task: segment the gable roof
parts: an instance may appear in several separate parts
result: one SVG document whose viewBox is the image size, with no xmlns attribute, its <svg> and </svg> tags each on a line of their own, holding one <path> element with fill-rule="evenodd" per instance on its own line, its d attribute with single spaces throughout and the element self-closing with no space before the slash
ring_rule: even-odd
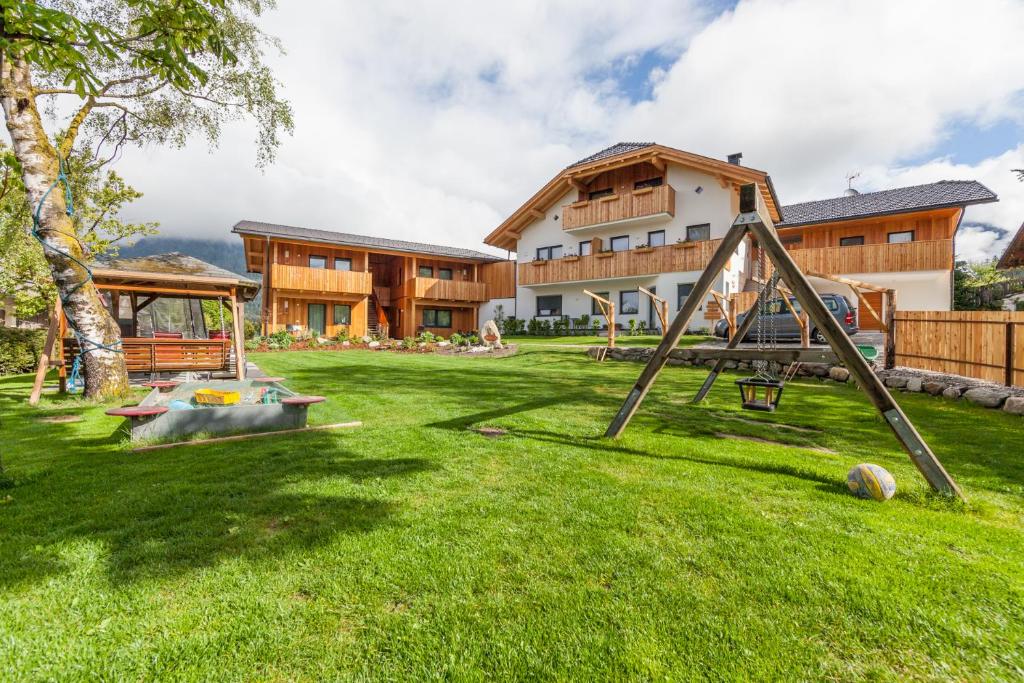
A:
<svg viewBox="0 0 1024 683">
<path fill-rule="evenodd" d="M 1024 224 L 1022 224 L 1008 245 L 997 264 L 997 268 L 1002 269 L 1006 269 L 1024 267 Z"/>
<path fill-rule="evenodd" d="M 490 254 L 468 249 L 370 236 L 260 222 L 247 220 L 241 220 L 232 229 L 233 233 L 286 238 L 345 246 L 393 251 L 443 257 L 484 261 L 498 261 L 504 259 Z"/>
<path fill-rule="evenodd" d="M 776 224 L 776 228 L 783 228 L 925 210 L 955 207 L 998 201 L 997 195 L 977 181 L 952 181 L 945 180 L 932 183 L 807 202 L 784 206 L 781 210 L 786 220 Z"/>
<path fill-rule="evenodd" d="M 259 283 L 194 257 L 177 252 L 138 257 L 98 260 L 89 265 L 97 282 L 134 282 L 139 285 L 151 282 L 172 282 L 186 290 L 190 285 L 219 285 L 237 288 L 242 299 L 249 300 L 257 294 L 260 288 Z"/>
<path fill-rule="evenodd" d="M 633 142 L 619 142 L 568 166 L 556 175 L 484 239 L 485 243 L 504 249 L 514 250 L 519 236 L 523 228 L 546 211 L 567 192 L 574 181 L 585 180 L 605 171 L 646 161 L 657 165 L 671 162 L 719 176 L 722 180 L 741 184 L 753 182 L 758 183 L 766 205 L 774 221 L 781 220 L 779 204 L 771 179 L 766 172 L 751 168 L 653 143 Z"/>
</svg>

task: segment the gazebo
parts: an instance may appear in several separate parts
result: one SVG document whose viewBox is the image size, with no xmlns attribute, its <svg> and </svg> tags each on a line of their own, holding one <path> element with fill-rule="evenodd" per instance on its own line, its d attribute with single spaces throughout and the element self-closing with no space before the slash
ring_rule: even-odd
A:
<svg viewBox="0 0 1024 683">
<path fill-rule="evenodd" d="M 243 380 L 245 375 L 244 336 L 244 303 L 256 297 L 261 284 L 192 257 L 175 252 L 151 256 L 100 261 L 91 265 L 95 283 L 111 313 L 121 328 L 124 354 L 130 374 L 146 374 L 152 379 L 163 373 L 195 372 L 224 373 Z M 41 359 L 37 383 L 39 387 L 47 365 L 56 365 L 59 371 L 61 390 L 65 390 L 67 369 L 78 351 L 75 340 L 68 336 L 66 322 L 59 310 L 51 318 L 57 329 L 50 332 L 59 346 L 51 350 L 49 342 Z M 202 305 L 203 301 L 216 301 L 218 305 L 206 313 L 215 317 L 209 330 Z M 224 306 L 230 311 L 230 329 L 225 329 Z M 62 361 L 48 362 L 51 356 Z"/>
</svg>

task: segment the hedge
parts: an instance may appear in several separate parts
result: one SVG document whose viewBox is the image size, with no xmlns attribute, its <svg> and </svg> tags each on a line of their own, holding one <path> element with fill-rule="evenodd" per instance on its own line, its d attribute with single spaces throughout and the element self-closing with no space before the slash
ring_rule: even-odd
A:
<svg viewBox="0 0 1024 683">
<path fill-rule="evenodd" d="M 46 329 L 21 329 L 0 327 L 0 375 L 26 373 L 34 370 L 38 362 L 46 336 Z"/>
</svg>

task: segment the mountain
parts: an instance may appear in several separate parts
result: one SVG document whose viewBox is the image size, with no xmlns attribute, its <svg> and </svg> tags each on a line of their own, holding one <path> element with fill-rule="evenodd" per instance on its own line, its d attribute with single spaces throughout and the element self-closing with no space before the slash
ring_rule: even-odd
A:
<svg viewBox="0 0 1024 683">
<path fill-rule="evenodd" d="M 145 237 L 132 246 L 123 246 L 118 250 L 121 257 L 139 257 L 172 252 L 178 252 L 188 255 L 255 281 L 261 281 L 261 275 L 247 273 L 243 248 L 241 240 L 181 238 L 166 236 Z M 246 317 L 259 319 L 261 294 L 252 301 L 246 303 Z"/>
</svg>

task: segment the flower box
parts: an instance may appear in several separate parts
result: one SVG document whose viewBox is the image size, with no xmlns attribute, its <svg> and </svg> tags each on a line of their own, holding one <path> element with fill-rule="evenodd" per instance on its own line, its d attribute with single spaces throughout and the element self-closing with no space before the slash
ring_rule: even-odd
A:
<svg viewBox="0 0 1024 683">
<path fill-rule="evenodd" d="M 597 258 L 609 258 L 613 256 L 617 252 L 609 251 L 607 252 L 599 252 L 594 256 Z"/>
</svg>

